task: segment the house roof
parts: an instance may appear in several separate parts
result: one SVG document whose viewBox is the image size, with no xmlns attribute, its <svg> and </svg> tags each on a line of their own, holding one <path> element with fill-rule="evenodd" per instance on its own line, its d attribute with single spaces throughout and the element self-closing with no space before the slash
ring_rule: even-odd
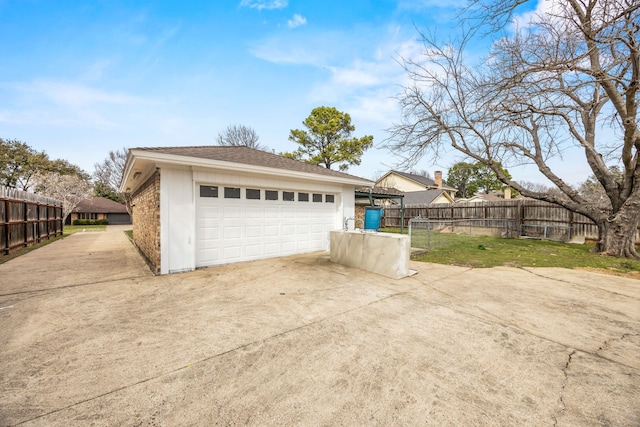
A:
<svg viewBox="0 0 640 427">
<path fill-rule="evenodd" d="M 403 177 L 407 179 L 412 180 L 427 187 L 437 188 L 437 185 L 433 179 L 420 175 L 404 172 L 392 170 L 386 174 L 383 178 L 393 173 Z M 443 183 L 441 188 L 450 191 L 457 191 L 457 189 L 446 185 Z M 383 179 L 381 178 L 379 181 Z"/>
<path fill-rule="evenodd" d="M 367 187 L 357 188 L 356 191 L 364 193 L 364 192 L 377 194 L 382 195 L 397 196 L 401 196 L 405 194 L 403 192 L 394 188 L 386 187 L 381 187 L 375 186 L 373 187 Z"/>
<path fill-rule="evenodd" d="M 91 198 L 80 201 L 74 211 L 80 213 L 127 213 L 127 210 L 124 204 L 119 203 L 103 197 L 93 197 Z"/>
<path fill-rule="evenodd" d="M 125 187 L 132 174 L 136 160 L 156 162 L 172 163 L 237 170 L 237 163 L 247 166 L 243 169 L 259 172 L 284 175 L 288 174 L 298 176 L 315 176 L 318 180 L 320 176 L 329 181 L 351 182 L 357 185 L 373 185 L 371 181 L 356 176 L 295 160 L 277 154 L 242 146 L 188 146 L 184 147 L 141 147 L 130 149 L 121 187 Z"/>
<path fill-rule="evenodd" d="M 453 204 L 453 199 L 449 195 L 445 189 L 433 189 L 431 190 L 427 190 L 411 192 L 404 192 L 404 205 L 430 204 L 437 198 L 441 195 L 444 195 Z"/>
</svg>

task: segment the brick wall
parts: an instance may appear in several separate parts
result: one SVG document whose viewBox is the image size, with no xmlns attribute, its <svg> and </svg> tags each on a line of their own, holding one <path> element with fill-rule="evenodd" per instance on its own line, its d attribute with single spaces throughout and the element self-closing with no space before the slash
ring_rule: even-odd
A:
<svg viewBox="0 0 640 427">
<path fill-rule="evenodd" d="M 140 251 L 145 257 L 152 270 L 158 275 L 160 272 L 160 256 L 161 258 L 160 247 L 160 174 L 157 170 L 132 196 L 132 206 L 133 237 L 136 245 Z"/>
</svg>

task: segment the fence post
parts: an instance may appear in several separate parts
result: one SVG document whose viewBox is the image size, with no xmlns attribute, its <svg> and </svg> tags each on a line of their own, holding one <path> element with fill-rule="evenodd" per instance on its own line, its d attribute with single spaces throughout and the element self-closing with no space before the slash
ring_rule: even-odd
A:
<svg viewBox="0 0 640 427">
<path fill-rule="evenodd" d="M 62 221 L 61 216 L 62 208 L 52 203 L 62 204 L 52 199 L 15 189 L 0 186 L 0 206 L 4 205 L 4 214 L 0 216 L 0 231 L 4 231 L 0 243 L 0 254 L 8 255 L 13 248 L 24 247 L 43 241 L 42 234 L 44 231 L 49 240 L 52 232 L 54 237 L 62 234 Z M 13 211 L 18 212 L 21 207 L 24 212 L 16 217 L 12 216 Z M 57 226 L 60 222 L 60 230 L 58 233 Z M 52 219 L 48 209 L 52 209 Z M 46 215 L 41 211 L 46 208 Z M 19 227 L 25 228 L 21 231 Z M 44 218 L 40 217 L 44 214 Z"/>
<path fill-rule="evenodd" d="M 523 231 L 524 221 L 524 210 L 525 210 L 524 206 L 522 202 L 518 202 L 518 236 L 522 235 Z"/>
<path fill-rule="evenodd" d="M 5 255 L 9 253 L 10 241 L 10 217 L 11 219 L 10 212 L 10 203 L 8 199 L 5 199 L 5 209 L 4 222 L 5 232 L 4 251 Z"/>
<path fill-rule="evenodd" d="M 29 238 L 28 237 L 28 213 L 29 206 L 26 199 L 24 200 L 23 201 L 23 221 L 24 231 L 23 236 L 24 234 L 23 243 L 23 247 L 27 247 Z"/>
</svg>

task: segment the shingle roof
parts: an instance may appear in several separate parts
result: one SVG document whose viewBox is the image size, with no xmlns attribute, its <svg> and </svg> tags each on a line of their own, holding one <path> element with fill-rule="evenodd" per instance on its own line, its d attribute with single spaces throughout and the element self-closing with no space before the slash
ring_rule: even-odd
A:
<svg viewBox="0 0 640 427">
<path fill-rule="evenodd" d="M 394 188 L 386 187 L 377 187 L 375 186 L 370 188 L 368 187 L 357 188 L 356 191 L 365 192 L 375 193 L 380 194 L 384 194 L 394 196 L 402 195 L 405 194 L 401 191 Z"/>
<path fill-rule="evenodd" d="M 173 155 L 200 158 L 266 167 L 301 172 L 330 176 L 347 178 L 364 179 L 359 177 L 342 172 L 333 170 L 291 159 L 275 154 L 264 151 L 242 146 L 185 146 L 183 147 L 140 147 L 132 149 Z"/>
<path fill-rule="evenodd" d="M 404 204 L 405 206 L 417 204 L 429 204 L 433 202 L 437 197 L 446 192 L 442 189 L 432 189 L 434 190 L 429 190 L 410 192 L 404 192 Z"/>
<path fill-rule="evenodd" d="M 433 179 L 426 177 L 422 175 L 413 174 L 405 172 L 397 171 L 392 171 L 392 172 L 409 179 L 413 180 L 426 186 L 427 187 L 432 187 L 437 188 L 437 185 Z M 449 186 L 448 186 L 443 183 L 441 188 L 448 190 L 458 190 L 454 188 Z"/>
<path fill-rule="evenodd" d="M 125 205 L 111 200 L 106 198 L 100 197 L 92 197 L 92 198 L 80 201 L 74 212 L 85 213 L 127 213 Z"/>
</svg>

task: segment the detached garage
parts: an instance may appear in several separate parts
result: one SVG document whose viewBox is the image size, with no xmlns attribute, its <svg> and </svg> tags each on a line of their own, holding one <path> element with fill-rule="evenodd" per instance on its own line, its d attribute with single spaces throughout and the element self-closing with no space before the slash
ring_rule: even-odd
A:
<svg viewBox="0 0 640 427">
<path fill-rule="evenodd" d="M 343 228 L 346 218 L 354 217 L 355 187 L 372 186 L 371 181 L 344 173 L 304 163 L 266 152 L 245 147 L 198 146 L 185 147 L 134 148 L 129 151 L 120 190 L 132 193 L 133 240 L 156 273 L 164 274 L 191 270 L 201 267 L 327 250 L 329 245 L 329 231 Z"/>
</svg>

